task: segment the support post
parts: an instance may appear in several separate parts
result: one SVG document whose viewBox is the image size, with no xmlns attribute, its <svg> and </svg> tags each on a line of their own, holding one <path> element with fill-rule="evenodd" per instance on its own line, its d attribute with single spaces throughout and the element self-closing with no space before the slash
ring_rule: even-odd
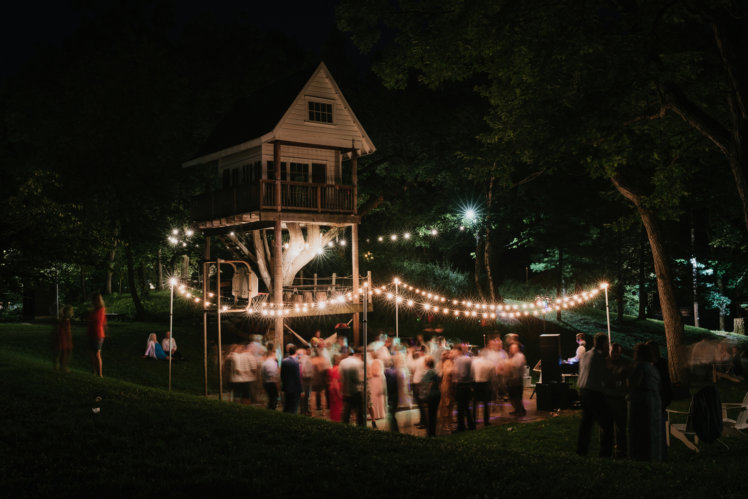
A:
<svg viewBox="0 0 748 499">
<path fill-rule="evenodd" d="M 280 218 L 276 218 L 274 229 L 273 252 L 273 302 L 278 312 L 281 312 L 283 301 L 283 283 L 282 260 L 282 226 Z M 283 344 L 284 327 L 283 315 L 277 314 L 274 322 L 275 334 L 275 340 L 276 351 L 279 347 L 281 354 L 279 358 L 282 359 L 286 348 Z"/>
<path fill-rule="evenodd" d="M 605 296 L 606 309 L 607 327 L 608 336 L 609 344 L 612 344 L 611 336 L 610 315 L 608 295 L 608 285 L 609 284 L 605 283 L 601 286 L 604 288 Z"/>
<path fill-rule="evenodd" d="M 175 280 L 173 277 L 170 281 L 170 304 L 169 327 L 169 347 L 168 388 L 169 392 L 171 391 L 172 367 L 172 352 L 173 330 L 173 313 L 174 291 Z"/>
<path fill-rule="evenodd" d="M 357 206 L 357 179 L 358 181 L 357 172 L 357 163 L 358 155 L 354 140 L 352 140 L 351 163 L 352 173 L 353 195 L 353 209 L 354 215 L 358 215 Z"/>
<path fill-rule="evenodd" d="M 217 284 L 216 299 L 217 321 L 217 335 L 218 345 L 217 360 L 219 380 L 219 400 L 222 400 L 222 347 L 221 324 L 221 270 L 220 266 L 222 261 L 218 258 L 216 262 L 217 268 Z"/>
<path fill-rule="evenodd" d="M 353 302 L 358 305 L 360 296 L 359 295 L 359 289 L 360 285 L 359 280 L 359 265 L 358 242 L 358 225 L 354 223 L 351 227 L 351 244 L 352 270 Z M 358 312 L 355 312 L 353 316 L 353 333 L 354 345 L 358 345 L 360 336 L 360 317 Z"/>
<path fill-rule="evenodd" d="M 275 187 L 276 207 L 276 211 L 281 212 L 281 164 L 280 151 L 281 147 L 280 143 L 276 141 L 274 144 L 273 153 L 275 172 Z"/>
<path fill-rule="evenodd" d="M 368 413 L 368 391 L 367 386 L 368 382 L 367 377 L 367 363 L 368 327 L 367 313 L 368 311 L 368 287 L 365 287 L 363 291 L 364 295 L 362 300 L 363 304 L 363 342 L 364 340 L 363 349 L 364 372 L 363 381 L 363 403 L 364 421 L 366 421 Z M 374 424 L 373 415 L 372 417 L 372 424 Z"/>
<path fill-rule="evenodd" d="M 204 396 L 208 396 L 208 370 L 207 347 L 207 335 L 208 299 L 210 290 L 209 279 L 209 264 L 211 252 L 210 251 L 210 246 L 211 240 L 210 236 L 206 236 L 205 239 L 204 251 L 203 278 L 203 330 L 204 352 Z"/>
</svg>

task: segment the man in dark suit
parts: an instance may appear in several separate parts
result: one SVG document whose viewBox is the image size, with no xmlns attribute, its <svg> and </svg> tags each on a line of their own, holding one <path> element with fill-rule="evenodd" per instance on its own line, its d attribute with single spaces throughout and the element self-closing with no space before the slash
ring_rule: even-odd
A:
<svg viewBox="0 0 748 499">
<path fill-rule="evenodd" d="M 284 394 L 284 412 L 292 413 L 296 413 L 298 408 L 302 387 L 300 369 L 299 364 L 295 356 L 297 348 L 294 344 L 290 343 L 286 346 L 287 351 L 287 355 L 281 363 L 280 375 L 281 379 L 282 390 Z"/>
</svg>

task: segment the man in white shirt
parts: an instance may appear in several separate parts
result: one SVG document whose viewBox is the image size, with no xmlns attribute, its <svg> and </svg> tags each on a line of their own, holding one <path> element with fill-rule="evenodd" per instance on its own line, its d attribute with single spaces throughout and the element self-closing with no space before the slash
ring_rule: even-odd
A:
<svg viewBox="0 0 748 499">
<path fill-rule="evenodd" d="M 425 362 L 426 360 L 426 355 L 422 348 L 417 346 L 416 349 L 409 358 L 410 361 L 408 367 L 413 374 L 412 375 L 411 385 L 414 400 L 418 406 L 420 419 L 416 427 L 421 428 L 426 428 L 426 423 L 427 419 L 426 414 L 425 400 L 421 400 L 420 395 L 420 384 L 427 370 Z"/>
<path fill-rule="evenodd" d="M 229 363 L 230 373 L 230 381 L 233 391 L 234 400 L 246 404 L 252 402 L 252 397 L 250 389 L 250 385 L 256 378 L 257 364 L 254 355 L 243 345 L 236 345 L 233 351 L 226 357 Z"/>
<path fill-rule="evenodd" d="M 176 359 L 181 358 L 181 354 L 177 350 L 177 344 L 175 340 L 171 337 L 171 332 L 167 331 L 161 343 L 162 348 L 166 355 L 172 357 L 172 359 Z"/>
<path fill-rule="evenodd" d="M 342 387 L 344 405 L 342 415 L 342 422 L 347 425 L 350 420 L 350 414 L 353 409 L 357 413 L 357 426 L 365 426 L 365 419 L 363 401 L 363 376 L 364 364 L 362 359 L 363 351 L 363 347 L 357 347 L 355 354 L 350 355 L 341 361 L 339 365 L 339 371 Z"/>
</svg>

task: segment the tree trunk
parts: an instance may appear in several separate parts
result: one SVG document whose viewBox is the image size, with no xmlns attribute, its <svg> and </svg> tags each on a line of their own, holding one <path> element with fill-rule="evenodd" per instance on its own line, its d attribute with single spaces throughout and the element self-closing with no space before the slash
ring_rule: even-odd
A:
<svg viewBox="0 0 748 499">
<path fill-rule="evenodd" d="M 483 301 L 486 301 L 485 294 L 481 286 L 480 279 L 480 270 L 481 262 L 482 258 L 480 257 L 482 248 L 481 239 L 480 235 L 476 235 L 476 240 L 475 261 L 474 272 L 474 282 L 478 293 L 480 297 Z"/>
<path fill-rule="evenodd" d="M 638 320 L 646 320 L 646 306 L 647 302 L 646 287 L 646 280 L 645 271 L 646 267 L 645 262 L 645 244 L 646 232 L 643 224 L 640 230 L 639 247 L 639 252 L 638 291 Z"/>
<path fill-rule="evenodd" d="M 491 214 L 493 210 L 493 196 L 492 192 L 494 186 L 495 178 L 492 174 L 490 178 L 487 197 L 487 214 L 485 222 L 485 241 L 483 255 L 483 263 L 487 277 L 490 299 L 493 303 L 502 300 L 494 281 L 491 263 L 492 252 L 492 241 L 493 233 L 491 221 Z"/>
<path fill-rule="evenodd" d="M 692 282 L 692 295 L 693 299 L 694 325 L 696 327 L 700 327 L 698 292 L 698 264 L 695 251 L 695 229 L 693 225 L 693 217 L 692 217 L 690 237 L 691 247 Z"/>
<path fill-rule="evenodd" d="M 683 340 L 683 326 L 675 295 L 675 291 L 669 262 L 658 221 L 652 211 L 643 205 L 641 196 L 623 183 L 620 178 L 613 176 L 611 180 L 618 191 L 635 205 L 640 215 L 648 237 L 651 248 L 658 289 L 659 298 L 663 317 L 671 381 L 675 383 L 680 381 L 685 363 L 684 355 L 681 348 Z"/>
<path fill-rule="evenodd" d="M 559 248 L 558 251 L 558 272 L 557 291 L 556 298 L 561 298 L 565 291 L 564 287 L 563 266 L 564 266 L 563 259 L 563 249 Z M 561 321 L 562 317 L 561 308 L 556 313 L 556 320 Z"/>
<path fill-rule="evenodd" d="M 623 246 L 620 226 L 616 225 L 616 244 L 617 248 L 616 252 L 617 270 L 616 283 L 613 290 L 616 303 L 617 321 L 623 321 L 624 317 L 624 304 L 625 284 L 622 246 Z"/>
<path fill-rule="evenodd" d="M 129 244 L 125 244 L 125 249 L 127 269 L 128 287 L 136 310 L 135 319 L 138 320 L 145 320 L 145 311 L 137 291 L 135 275 L 135 268 L 131 249 Z"/>
<path fill-rule="evenodd" d="M 156 268 L 157 280 L 156 289 L 160 291 L 164 288 L 163 270 L 162 257 L 162 249 L 158 247 L 157 253 Z"/>
<path fill-rule="evenodd" d="M 112 292 L 112 282 L 114 269 L 114 265 L 116 254 L 116 248 L 112 248 L 110 252 L 107 266 L 106 279 L 106 294 L 111 296 Z"/>
<path fill-rule="evenodd" d="M 88 297 L 87 294 L 86 286 L 85 281 L 85 271 L 83 266 L 81 264 L 80 269 L 80 279 L 81 297 L 82 301 L 86 301 Z"/>
<path fill-rule="evenodd" d="M 726 307 L 722 305 L 719 308 L 719 331 L 725 331 L 726 323 L 726 316 L 725 318 Z M 716 273 L 716 277 L 719 294 L 723 296 L 725 292 L 724 287 L 723 276 L 719 269 Z"/>
</svg>

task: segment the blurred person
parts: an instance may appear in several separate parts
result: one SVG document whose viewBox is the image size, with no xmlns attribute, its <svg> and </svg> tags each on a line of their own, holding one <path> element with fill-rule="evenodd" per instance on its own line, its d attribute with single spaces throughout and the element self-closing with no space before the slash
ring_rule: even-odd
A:
<svg viewBox="0 0 748 499">
<path fill-rule="evenodd" d="M 481 352 L 479 356 L 475 357 L 471 365 L 471 370 L 473 378 L 473 413 L 477 422 L 478 414 L 477 410 L 479 402 L 483 404 L 484 422 L 484 426 L 490 425 L 490 414 L 491 388 L 492 375 L 494 371 L 494 367 L 488 358 L 488 348 L 484 348 Z"/>
<path fill-rule="evenodd" d="M 654 460 L 658 461 L 662 459 L 662 447 L 661 443 L 663 430 L 660 385 L 661 381 L 658 371 L 654 365 L 654 350 L 645 344 L 641 343 L 634 347 L 634 365 L 629 381 L 630 386 L 629 395 L 629 453 L 631 458 L 639 460 Z"/>
<path fill-rule="evenodd" d="M 371 356 L 367 369 L 367 385 L 369 392 L 369 402 L 371 409 L 372 422 L 386 417 L 386 398 L 387 388 L 384 376 L 385 375 L 383 362 L 378 358 Z"/>
<path fill-rule="evenodd" d="M 304 415 L 311 416 L 310 401 L 312 378 L 314 374 L 314 366 L 310 356 L 305 349 L 299 349 L 297 352 L 297 358 L 300 366 L 302 383 L 302 390 L 300 404 L 300 413 Z"/>
<path fill-rule="evenodd" d="M 491 394 L 494 400 L 499 400 L 504 397 L 506 393 L 506 389 L 504 373 L 504 365 L 508 357 L 506 352 L 503 348 L 503 343 L 500 337 L 498 336 L 489 341 L 487 358 L 491 363 L 494 370 L 494 374 L 492 378 Z"/>
<path fill-rule="evenodd" d="M 338 354 L 333 357 L 333 366 L 330 370 L 328 376 L 328 397 L 330 416 L 330 420 L 336 422 L 340 422 L 343 408 L 343 398 L 342 387 L 340 379 L 339 366 L 342 356 Z"/>
<path fill-rule="evenodd" d="M 54 336 L 55 368 L 64 372 L 69 372 L 68 363 L 73 347 L 71 329 L 71 321 L 74 309 L 69 305 L 65 305 L 60 311 L 60 317 L 56 325 L 54 332 Z"/>
<path fill-rule="evenodd" d="M 393 365 L 396 371 L 397 375 L 398 401 L 399 407 L 406 407 L 410 408 L 412 404 L 412 400 L 410 395 L 409 388 L 410 373 L 407 367 L 405 358 L 403 354 L 399 349 L 393 353 Z"/>
<path fill-rule="evenodd" d="M 585 333 L 577 333 L 576 338 L 576 342 L 578 345 L 574 356 L 564 360 L 561 366 L 562 373 L 578 373 L 579 369 L 579 361 L 586 351 L 586 337 Z"/>
<path fill-rule="evenodd" d="M 398 383 L 398 375 L 397 370 L 394 366 L 394 360 L 390 358 L 384 371 L 384 377 L 386 385 L 387 403 L 387 411 L 388 423 L 390 431 L 397 433 L 399 429 L 398 423 L 396 418 L 396 414 L 398 409 L 399 398 Z"/>
<path fill-rule="evenodd" d="M 440 399 L 440 389 L 439 385 L 440 381 L 435 369 L 435 363 L 433 357 L 426 355 L 424 362 L 426 369 L 420 385 L 423 399 L 425 399 L 427 410 L 427 436 L 432 437 L 436 437 L 437 416 Z"/>
<path fill-rule="evenodd" d="M 229 366 L 229 380 L 232 391 L 234 402 L 246 404 L 253 402 L 251 391 L 251 383 L 255 381 L 257 368 L 256 359 L 249 349 L 243 345 L 234 345 L 226 359 Z"/>
<path fill-rule="evenodd" d="M 313 349 L 313 355 L 311 359 L 313 367 L 313 372 L 311 382 L 311 388 L 315 395 L 316 410 L 324 414 L 322 402 L 322 393 L 325 393 L 325 408 L 329 409 L 329 400 L 328 379 L 329 371 L 332 367 L 325 356 L 319 351 L 323 348 L 318 347 Z"/>
<path fill-rule="evenodd" d="M 509 414 L 518 417 L 522 417 L 526 415 L 526 410 L 523 405 L 524 377 L 526 363 L 526 359 L 520 348 L 518 341 L 510 344 L 509 348 L 508 359 L 505 364 L 505 370 L 507 377 L 507 386 L 510 402 L 514 409 Z"/>
<path fill-rule="evenodd" d="M 275 351 L 272 344 L 268 344 L 266 356 L 261 368 L 261 376 L 265 392 L 267 396 L 267 409 L 276 410 L 277 406 L 280 378 L 280 373 Z"/>
<path fill-rule="evenodd" d="M 452 415 L 455 399 L 453 378 L 454 370 L 454 364 L 451 350 L 444 350 L 442 353 L 442 363 L 441 361 L 442 373 L 440 387 L 440 399 L 438 411 L 438 419 L 440 423 L 439 429 L 440 433 L 447 433 L 452 431 Z"/>
<path fill-rule="evenodd" d="M 627 457 L 627 428 L 628 410 L 626 397 L 628 390 L 628 380 L 631 369 L 631 363 L 622 357 L 622 346 L 615 342 L 611 344 L 608 374 L 605 384 L 606 389 L 605 397 L 613 419 L 614 425 L 615 458 Z"/>
<path fill-rule="evenodd" d="M 689 359 L 689 370 L 691 375 L 695 381 L 706 381 L 715 382 L 714 375 L 714 363 L 716 355 L 716 350 L 714 344 L 710 341 L 706 339 L 702 339 L 690 347 L 691 351 Z"/>
<path fill-rule="evenodd" d="M 297 413 L 302 391 L 302 383 L 299 363 L 296 358 L 297 347 L 293 343 L 289 343 L 286 348 L 287 356 L 282 360 L 280 370 L 281 388 L 283 392 L 284 400 L 283 412 L 291 413 L 293 414 Z"/>
<path fill-rule="evenodd" d="M 103 377 L 103 363 L 101 353 L 106 334 L 107 326 L 106 311 L 103 296 L 99 293 L 93 293 L 91 300 L 93 309 L 89 316 L 87 333 L 88 335 L 93 373 L 99 377 Z"/>
<path fill-rule="evenodd" d="M 147 347 L 143 357 L 148 358 L 159 360 L 166 360 L 167 356 L 161 346 L 158 342 L 156 333 L 150 333 L 147 342 Z"/>
<path fill-rule="evenodd" d="M 660 420 L 662 427 L 659 433 L 661 440 L 660 444 L 661 448 L 661 460 L 667 456 L 667 445 L 665 429 L 665 423 L 667 419 L 666 409 L 673 400 L 673 390 L 667 361 L 661 357 L 658 343 L 654 340 L 650 340 L 645 343 L 651 349 L 652 359 L 652 363 L 656 369 L 659 375 L 659 381 L 658 390 L 660 397 L 660 403 L 661 411 Z"/>
<path fill-rule="evenodd" d="M 347 425 L 350 420 L 350 415 L 351 411 L 355 411 L 357 416 L 356 422 L 358 426 L 365 426 L 365 419 L 363 403 L 363 369 L 364 365 L 362 359 L 363 347 L 358 347 L 354 353 L 340 361 L 339 368 L 339 372 L 341 381 L 343 398 L 343 405 L 342 422 Z"/>
<path fill-rule="evenodd" d="M 603 333 L 597 333 L 594 338 L 594 347 L 583 355 L 580 361 L 580 366 L 578 384 L 582 409 L 582 416 L 579 428 L 577 447 L 577 454 L 584 456 L 588 453 L 591 438 L 592 428 L 596 422 L 601 426 L 600 441 L 600 457 L 611 457 L 613 445 L 613 419 L 605 398 L 605 381 L 608 376 L 609 345 L 607 336 Z"/>
<path fill-rule="evenodd" d="M 464 344 L 460 346 L 455 346 L 457 353 L 454 360 L 453 376 L 453 380 L 455 384 L 455 393 L 457 405 L 457 427 L 456 432 L 461 432 L 466 430 L 475 430 L 475 421 L 470 411 L 470 403 L 473 378 L 471 373 L 472 359 L 469 355 L 469 350 L 468 345 Z"/>
<path fill-rule="evenodd" d="M 420 398 L 420 384 L 426 371 L 424 346 L 417 346 L 409 352 L 409 358 L 408 367 L 411 374 L 411 390 L 414 403 L 417 405 L 419 412 L 419 421 L 415 426 L 422 429 L 426 428 L 426 410 L 425 401 Z"/>
</svg>

